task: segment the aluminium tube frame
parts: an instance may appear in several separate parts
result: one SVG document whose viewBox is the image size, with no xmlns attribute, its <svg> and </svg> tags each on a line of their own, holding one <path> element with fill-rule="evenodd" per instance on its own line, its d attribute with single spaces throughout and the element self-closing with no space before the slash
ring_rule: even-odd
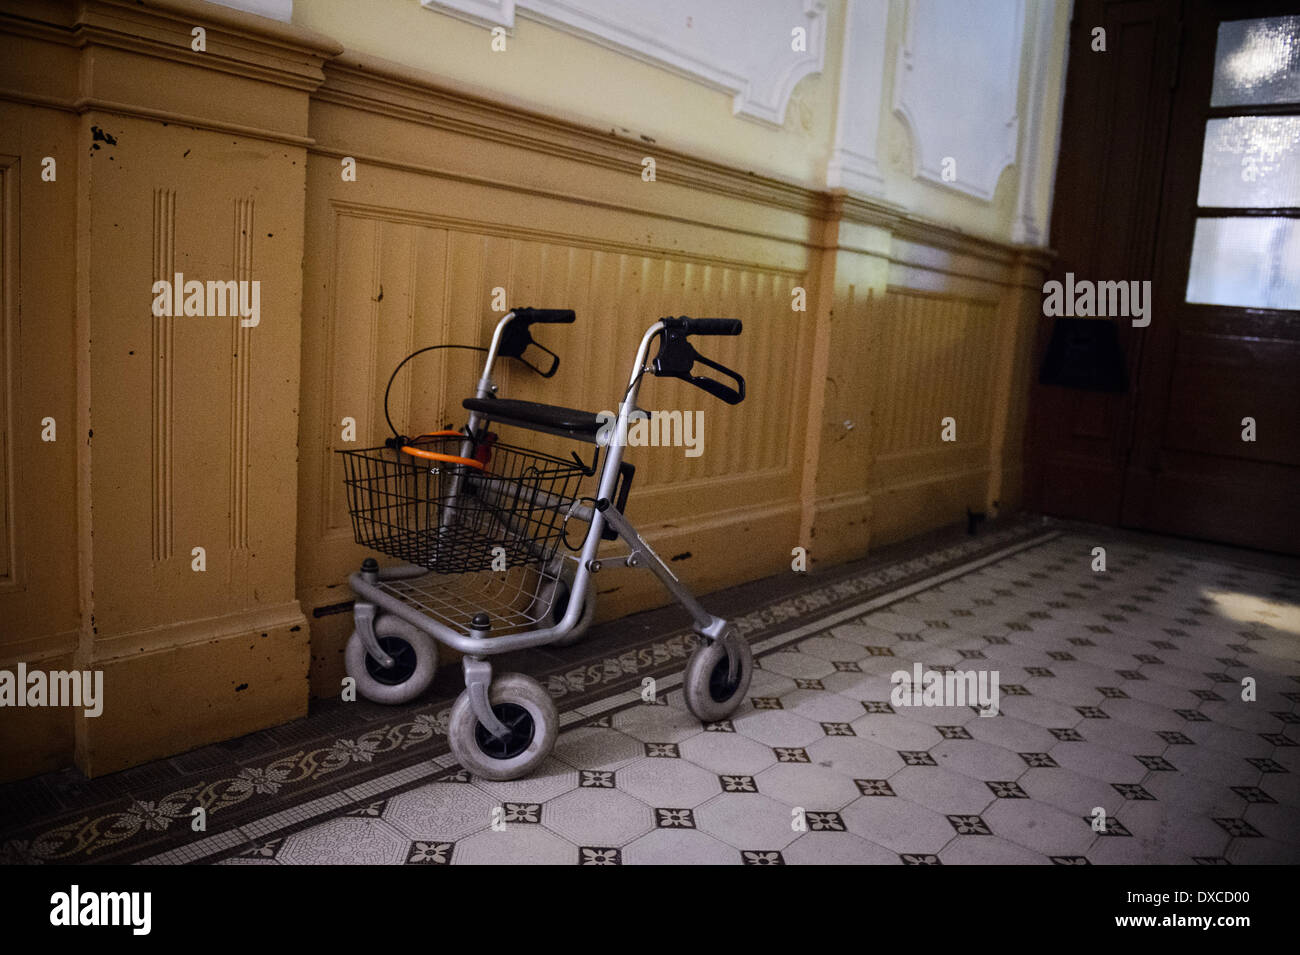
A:
<svg viewBox="0 0 1300 955">
<path fill-rule="evenodd" d="M 349 576 L 349 583 L 357 598 L 353 609 L 357 631 L 367 652 L 382 666 L 392 666 L 392 659 L 379 645 L 372 626 L 377 609 L 395 615 L 465 655 L 464 666 L 467 685 L 477 684 L 480 691 L 471 695 L 476 715 L 492 734 L 499 737 L 505 732 L 488 705 L 485 678 L 491 671 L 484 657 L 547 644 L 570 633 L 580 619 L 606 521 L 630 549 L 622 562 L 629 566 L 647 566 L 691 615 L 697 633 L 709 640 L 723 640 L 733 679 L 740 665 L 736 652 L 727 639 L 728 621 L 707 612 L 611 502 L 616 488 L 623 451 L 622 436 L 636 404 L 651 344 L 665 326 L 658 320 L 642 335 L 625 395 L 619 407 L 613 438 L 606 446 L 606 456 L 601 469 L 595 507 L 575 506 L 571 513 L 591 522 L 581 550 L 564 617 L 550 627 L 486 638 L 481 631 L 461 632 L 432 618 L 380 588 L 380 582 L 424 576 L 429 570 L 412 564 L 374 570 L 366 568 Z M 516 314 L 511 310 L 496 326 L 477 388 L 477 398 L 490 398 L 498 389 L 491 376 L 503 331 Z M 466 428 L 472 436 L 484 424 L 484 416 L 472 411 Z M 473 453 L 472 441 L 467 437 L 460 454 L 467 458 Z"/>
</svg>

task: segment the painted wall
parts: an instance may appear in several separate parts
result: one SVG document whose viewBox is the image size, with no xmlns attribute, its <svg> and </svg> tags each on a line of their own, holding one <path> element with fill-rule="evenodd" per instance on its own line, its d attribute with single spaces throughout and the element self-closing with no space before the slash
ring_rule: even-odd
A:
<svg viewBox="0 0 1300 955">
<path fill-rule="evenodd" d="M 839 52 L 833 42 L 827 72 L 799 82 L 779 129 L 732 116 L 732 96 L 547 25 L 520 17 L 503 53 L 493 53 L 489 29 L 407 0 L 374 0 L 363 5 L 343 0 L 294 3 L 293 22 L 341 39 L 347 48 L 428 72 L 440 82 L 458 85 L 500 101 L 514 103 L 596 127 L 616 137 L 642 142 L 650 155 L 655 144 L 804 184 L 815 184 L 823 173 L 832 137 L 835 74 Z M 843 12 L 838 5 L 828 12 L 833 23 Z"/>
<path fill-rule="evenodd" d="M 797 82 L 777 128 L 734 113 L 733 95 L 646 61 L 655 51 L 644 44 L 636 55 L 575 34 L 572 28 L 532 19 L 521 0 L 503 53 L 492 51 L 492 16 L 464 19 L 461 9 L 501 10 L 502 0 L 369 0 L 300 0 L 292 9 L 293 22 L 338 38 L 347 48 L 428 72 L 435 80 L 577 122 L 645 144 L 647 156 L 659 146 L 817 189 L 839 187 L 978 235 L 1044 245 L 1058 133 L 1070 0 L 750 0 L 748 14 L 697 40 L 700 48 L 723 50 L 758 43 L 809 21 L 800 11 L 814 8 L 826 26 L 822 69 Z M 1014 116 L 1009 162 L 983 196 L 961 191 L 963 167 L 996 162 L 1006 150 L 1006 121 Z M 958 162 L 957 187 L 916 178 L 914 164 L 951 154 Z M 942 132 L 976 119 L 948 142 L 923 141 L 904 117 L 908 113 Z M 873 176 L 844 175 L 846 150 L 866 159 Z M 985 104 L 1005 101 L 1011 110 L 984 117 Z M 910 48 L 911 68 L 911 82 L 900 73 L 900 61 Z M 587 6 L 615 8 L 619 5 L 588 0 Z M 900 89 L 911 89 L 900 108 Z"/>
</svg>

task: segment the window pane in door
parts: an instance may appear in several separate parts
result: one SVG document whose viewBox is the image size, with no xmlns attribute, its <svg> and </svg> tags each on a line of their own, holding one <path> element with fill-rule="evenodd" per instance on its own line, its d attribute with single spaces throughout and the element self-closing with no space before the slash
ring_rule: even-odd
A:
<svg viewBox="0 0 1300 955">
<path fill-rule="evenodd" d="M 1300 310 L 1300 220 L 1278 217 L 1198 218 L 1195 230 L 1186 297 L 1186 302 L 1227 306 Z"/>
<path fill-rule="evenodd" d="M 1223 22 L 1219 25 L 1211 106 L 1223 106 L 1300 103 L 1300 15 Z"/>
<path fill-rule="evenodd" d="M 1205 135 L 1198 201 L 1199 206 L 1271 208 L 1280 207 L 1300 207 L 1300 116 L 1247 116 L 1209 120 Z"/>
</svg>

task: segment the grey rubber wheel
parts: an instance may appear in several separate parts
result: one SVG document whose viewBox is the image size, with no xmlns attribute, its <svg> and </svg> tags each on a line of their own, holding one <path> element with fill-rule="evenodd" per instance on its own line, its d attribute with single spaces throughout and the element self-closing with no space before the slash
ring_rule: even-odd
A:
<svg viewBox="0 0 1300 955">
<path fill-rule="evenodd" d="M 494 678 L 489 693 L 489 701 L 495 715 L 512 730 L 510 736 L 504 740 L 496 740 L 479 722 L 472 709 L 468 690 L 462 692 L 452 707 L 448 727 L 448 739 L 452 753 L 464 768 L 474 775 L 487 780 L 510 780 L 529 775 L 544 761 L 554 747 L 559 731 L 558 713 L 549 694 L 539 682 L 521 673 L 505 673 Z"/>
<path fill-rule="evenodd" d="M 367 700 L 384 704 L 399 704 L 408 702 L 423 693 L 433 681 L 437 667 L 437 645 L 433 638 L 405 620 L 391 615 L 381 615 L 375 619 L 376 638 L 394 660 L 394 666 L 383 668 L 378 661 L 368 655 L 359 634 L 354 630 L 345 648 L 345 664 L 347 675 L 355 680 L 358 693 Z"/>
<path fill-rule="evenodd" d="M 690 711 L 703 722 L 715 722 L 729 717 L 742 703 L 748 690 L 753 670 L 753 658 L 749 643 L 737 636 L 730 636 L 738 655 L 738 672 L 734 681 L 729 679 L 728 655 L 721 640 L 706 640 L 692 654 L 685 669 L 683 687 L 686 704 Z"/>
</svg>

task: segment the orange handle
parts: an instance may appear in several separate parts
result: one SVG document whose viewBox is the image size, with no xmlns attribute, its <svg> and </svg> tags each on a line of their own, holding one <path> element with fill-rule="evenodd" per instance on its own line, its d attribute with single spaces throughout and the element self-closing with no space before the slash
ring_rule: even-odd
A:
<svg viewBox="0 0 1300 955">
<path fill-rule="evenodd" d="M 439 452 L 425 450 L 408 445 L 404 445 L 401 449 L 403 453 L 424 459 L 469 466 L 481 470 L 485 470 L 485 465 L 477 460 Z M 461 432 L 453 430 L 426 433 L 418 436 L 415 440 L 428 436 L 452 436 L 465 437 Z"/>
</svg>

